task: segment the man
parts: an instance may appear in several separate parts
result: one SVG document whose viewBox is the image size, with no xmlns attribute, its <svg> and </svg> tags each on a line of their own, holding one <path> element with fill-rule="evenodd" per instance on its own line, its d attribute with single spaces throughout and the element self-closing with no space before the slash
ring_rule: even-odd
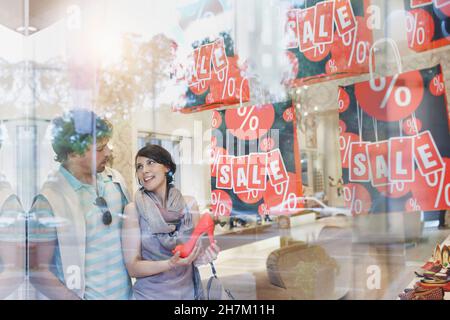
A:
<svg viewBox="0 0 450 320">
<path fill-rule="evenodd" d="M 44 184 L 40 193 L 35 199 L 31 212 L 35 216 L 31 226 L 30 279 L 38 291 L 50 299 L 129 299 L 131 292 L 131 282 L 126 270 L 122 254 L 120 235 L 124 208 L 129 201 L 129 196 L 123 179 L 118 172 L 106 166 L 111 156 L 111 148 L 108 144 L 112 134 L 112 124 L 89 111 L 80 109 L 71 111 L 64 115 L 53 120 L 52 137 L 52 147 L 56 154 L 56 161 L 61 163 L 59 169 Z"/>
<path fill-rule="evenodd" d="M 24 291 L 22 287 L 25 277 L 25 214 L 18 196 L 14 192 L 10 184 L 7 180 L 5 175 L 0 172 L 0 299 L 19 299 L 21 294 Z M 0 148 L 2 147 L 5 134 L 4 129 L 0 127 Z"/>
</svg>

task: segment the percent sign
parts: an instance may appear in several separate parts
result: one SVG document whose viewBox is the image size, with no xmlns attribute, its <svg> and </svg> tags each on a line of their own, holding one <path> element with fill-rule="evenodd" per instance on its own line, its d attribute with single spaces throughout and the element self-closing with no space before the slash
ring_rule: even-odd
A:
<svg viewBox="0 0 450 320">
<path fill-rule="evenodd" d="M 420 46 L 424 44 L 425 40 L 425 28 L 422 26 L 418 26 L 419 14 L 418 12 L 413 13 L 415 14 L 410 13 L 407 15 L 406 20 L 406 30 L 410 36 L 410 47 L 415 47 L 413 46 L 418 45 Z"/>
<path fill-rule="evenodd" d="M 398 74 L 388 77 L 372 78 L 368 81 L 362 82 L 355 84 L 355 95 L 360 105 L 366 113 L 378 120 L 390 122 L 399 121 L 411 115 L 419 106 L 422 101 L 424 94 L 423 77 L 419 71 L 415 70 L 409 72 Z"/>
<path fill-rule="evenodd" d="M 420 211 L 421 209 L 420 205 L 418 203 L 417 199 L 415 199 L 411 198 L 410 200 L 409 198 L 409 205 L 412 210 L 416 211 Z"/>
<path fill-rule="evenodd" d="M 254 130 L 258 129 L 259 124 L 259 120 L 258 116 L 254 114 L 254 111 L 256 107 L 255 105 L 251 106 L 249 111 L 247 113 L 248 107 L 239 108 L 237 111 L 239 117 L 244 118 L 241 125 L 239 129 L 244 129 L 248 124 L 248 126 L 250 130 Z"/>
<path fill-rule="evenodd" d="M 219 81 L 221 82 L 225 82 L 224 85 L 222 93 L 222 99 L 224 99 L 226 94 L 228 94 L 228 96 L 232 97 L 235 95 L 236 91 L 236 79 L 233 77 L 229 77 L 228 66 L 223 72 L 224 76 L 222 77 L 218 76 Z"/>
<path fill-rule="evenodd" d="M 211 195 L 211 203 L 214 208 L 214 213 L 213 211 L 214 216 L 229 216 L 231 212 L 231 198 L 225 192 L 220 190 L 215 190 Z"/>
<path fill-rule="evenodd" d="M 368 45 L 369 44 L 364 41 L 357 41 L 357 36 L 358 28 L 354 28 L 353 36 L 350 36 L 347 42 L 345 36 L 343 39 L 343 44 L 346 46 L 352 45 L 350 56 L 348 60 L 348 67 L 350 67 L 353 60 L 358 64 L 362 64 L 366 61 L 367 57 Z"/>
<path fill-rule="evenodd" d="M 346 203 L 350 203 L 350 204 L 349 208 L 351 212 L 355 212 L 357 214 L 361 214 L 363 211 L 363 205 L 362 200 L 358 199 L 356 199 L 356 186 L 351 187 L 346 186 L 345 188 L 344 186 L 344 199 Z"/>
<path fill-rule="evenodd" d="M 432 82 L 434 87 L 435 95 L 437 95 L 437 96 L 443 93 L 444 91 L 444 84 L 439 76 L 437 76 L 433 78 L 433 82 Z"/>
<path fill-rule="evenodd" d="M 357 134 L 345 132 L 339 136 L 339 144 L 341 155 L 341 159 L 342 165 L 344 168 L 348 168 L 349 157 L 349 153 L 351 146 L 352 142 L 357 142 L 359 141 L 359 137 Z M 342 130 L 341 128 L 338 130 Z"/>
<path fill-rule="evenodd" d="M 450 205 L 450 199 L 449 195 L 450 183 L 445 184 L 446 176 L 446 164 L 444 164 L 444 168 L 438 172 L 436 172 L 425 177 L 426 183 L 427 181 L 428 186 L 433 187 L 431 188 L 438 186 L 437 194 L 436 195 L 434 207 L 435 209 L 439 207 L 440 200 L 444 191 L 445 195 L 445 201 L 447 205 Z M 432 179 L 431 181 L 430 177 L 434 177 L 433 181 Z"/>
</svg>

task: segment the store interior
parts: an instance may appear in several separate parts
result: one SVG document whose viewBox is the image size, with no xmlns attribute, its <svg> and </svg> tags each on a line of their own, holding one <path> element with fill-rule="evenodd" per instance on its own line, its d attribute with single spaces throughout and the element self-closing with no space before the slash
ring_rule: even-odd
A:
<svg viewBox="0 0 450 320">
<path fill-rule="evenodd" d="M 0 150 L 0 171 L 21 201 L 25 221 L 34 199 L 51 171 L 58 169 L 51 143 L 51 120 L 74 108 L 86 108 L 106 117 L 113 125 L 113 159 L 109 165 L 120 172 L 133 193 L 139 189 L 135 173 L 135 154 L 145 144 L 159 144 L 173 155 L 178 167 L 174 184 L 183 194 L 196 198 L 200 213 L 216 216 L 215 236 L 221 251 L 215 264 L 219 279 L 237 300 L 396 300 L 402 291 L 416 281 L 414 272 L 431 258 L 437 245 L 442 244 L 450 235 L 449 189 L 444 184 L 439 216 L 436 210 L 423 210 L 416 200 L 408 208 L 371 212 L 371 204 L 355 197 L 344 178 L 342 164 L 345 158 L 349 159 L 346 137 L 342 136 L 339 88 L 370 80 L 374 76 L 391 76 L 398 73 L 399 65 L 394 56 L 397 49 L 401 59 L 400 74 L 441 65 L 447 112 L 450 95 L 450 44 L 421 51 L 413 50 L 404 1 L 371 0 L 364 8 L 371 24 L 371 44 L 380 39 L 392 39 L 397 48 L 382 42 L 375 48 L 354 49 L 367 62 L 372 49 L 376 60 L 373 74 L 357 71 L 300 82 L 283 83 L 283 76 L 293 68 L 286 60 L 282 40 L 283 27 L 279 28 L 282 10 L 297 5 L 305 5 L 304 1 L 262 0 L 229 1 L 88 0 L 9 0 L 1 3 L 8 10 L 0 10 L 0 38 L 5 45 L 0 46 L 0 117 L 2 133 L 2 146 Z M 292 194 L 303 199 L 302 205 L 282 214 L 231 211 L 223 214 L 212 184 L 214 161 L 212 137 L 218 132 L 212 123 L 216 113 L 238 108 L 277 103 L 290 100 L 295 113 L 293 147 L 298 149 L 299 157 L 294 157 L 297 181 L 302 186 Z M 173 63 L 188 50 L 191 40 L 214 36 L 222 27 L 230 31 L 235 51 L 247 65 L 249 93 L 246 101 L 235 100 L 232 104 L 213 105 L 193 111 L 176 109 L 173 102 L 180 89 L 173 83 Z M 1 244 L 6 248 L 18 246 L 13 270 L 24 280 L 9 299 L 43 299 L 27 280 L 27 256 L 33 249 L 27 250 L 27 231 L 24 227 L 14 232 L 23 234 L 16 243 Z M 199 269 L 205 286 L 212 273 L 207 264 Z M 414 30 L 425 35 L 430 30 L 420 25 Z M 448 147 L 449 135 L 440 138 Z"/>
</svg>

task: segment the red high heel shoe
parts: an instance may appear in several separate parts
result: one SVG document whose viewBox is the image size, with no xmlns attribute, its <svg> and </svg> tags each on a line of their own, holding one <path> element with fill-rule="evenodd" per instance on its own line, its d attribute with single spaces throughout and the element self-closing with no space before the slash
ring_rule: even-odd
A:
<svg viewBox="0 0 450 320">
<path fill-rule="evenodd" d="M 190 255 L 196 243 L 198 238 L 202 236 L 205 233 L 207 233 L 211 244 L 214 242 L 214 229 L 215 225 L 213 220 L 209 214 L 204 214 L 195 228 L 188 242 L 184 243 L 185 244 L 177 245 L 172 251 L 172 253 L 180 252 L 180 257 L 185 258 Z"/>
</svg>

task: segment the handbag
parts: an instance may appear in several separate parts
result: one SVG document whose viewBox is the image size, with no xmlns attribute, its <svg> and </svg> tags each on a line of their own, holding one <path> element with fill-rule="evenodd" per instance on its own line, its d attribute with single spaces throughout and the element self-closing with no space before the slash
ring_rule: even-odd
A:
<svg viewBox="0 0 450 320">
<path fill-rule="evenodd" d="M 207 283 L 206 298 L 208 300 L 235 300 L 234 296 L 232 294 L 229 289 L 225 289 L 217 276 L 217 273 L 213 263 L 211 262 L 210 261 L 211 270 L 213 275 L 210 277 Z"/>
</svg>

